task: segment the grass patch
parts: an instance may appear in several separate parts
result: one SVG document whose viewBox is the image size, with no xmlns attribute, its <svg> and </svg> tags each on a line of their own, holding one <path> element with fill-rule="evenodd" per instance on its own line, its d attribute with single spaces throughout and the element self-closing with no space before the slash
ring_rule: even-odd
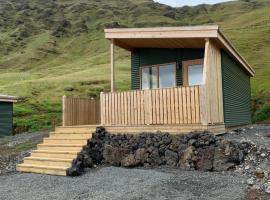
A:
<svg viewBox="0 0 270 200">
<path fill-rule="evenodd" d="M 186 25 L 217 24 L 221 26 L 225 34 L 233 43 L 239 51 L 256 70 L 256 75 L 252 82 L 252 93 L 256 98 L 261 92 L 270 93 L 270 48 L 269 44 L 270 22 L 270 2 L 266 0 L 242 1 L 235 1 L 213 5 L 202 5 L 193 7 L 173 8 L 146 0 L 122 1 L 117 0 L 107 1 L 86 1 L 82 0 L 72 1 L 38 1 L 14 1 L 12 6 L 0 6 L 0 93 L 18 96 L 21 100 L 15 105 L 14 112 L 15 132 L 20 132 L 28 130 L 33 131 L 50 128 L 61 123 L 61 99 L 63 95 L 86 97 L 97 97 L 101 91 L 110 91 L 110 43 L 105 39 L 103 30 L 106 26 L 117 27 L 172 26 Z M 116 47 L 116 86 L 118 90 L 130 90 L 130 53 Z M 259 113 L 260 106 L 254 112 Z M 269 98 L 263 102 L 270 102 Z M 260 119 L 264 117 L 253 117 Z"/>
<path fill-rule="evenodd" d="M 27 141 L 27 142 L 16 145 L 13 149 L 13 152 L 18 153 L 20 152 L 29 150 L 34 148 L 35 146 L 36 148 L 36 144 L 30 141 Z"/>
<path fill-rule="evenodd" d="M 253 121 L 254 123 L 261 122 L 265 121 L 266 120 L 270 117 L 270 104 L 266 104 L 261 107 L 263 108 L 261 108 L 257 111 L 255 113 L 253 117 Z"/>
</svg>

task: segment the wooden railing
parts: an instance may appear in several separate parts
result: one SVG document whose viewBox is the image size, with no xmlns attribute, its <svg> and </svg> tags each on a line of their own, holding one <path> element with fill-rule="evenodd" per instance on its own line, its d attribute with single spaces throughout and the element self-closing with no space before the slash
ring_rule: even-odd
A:
<svg viewBox="0 0 270 200">
<path fill-rule="evenodd" d="M 63 96 L 63 126 L 84 125 L 93 125 L 100 124 L 100 104 L 99 100 L 95 99 L 79 98 L 75 98 Z"/>
<path fill-rule="evenodd" d="M 156 124 L 197 124 L 201 123 L 200 106 L 200 98 L 201 86 L 193 86 L 191 87 L 182 87 L 162 89 L 142 90 L 120 92 L 106 93 L 101 93 L 100 99 L 101 107 L 101 125 L 133 125 Z"/>
</svg>

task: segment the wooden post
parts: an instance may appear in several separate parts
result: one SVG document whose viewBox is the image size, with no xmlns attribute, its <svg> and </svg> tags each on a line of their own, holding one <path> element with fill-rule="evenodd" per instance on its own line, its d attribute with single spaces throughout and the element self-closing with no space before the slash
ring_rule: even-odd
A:
<svg viewBox="0 0 270 200">
<path fill-rule="evenodd" d="M 111 92 L 114 92 L 115 90 L 115 63 L 114 48 L 115 50 L 114 45 L 114 41 L 112 38 L 111 43 Z"/>
<path fill-rule="evenodd" d="M 66 96 L 65 94 L 62 98 L 62 126 L 66 126 L 66 122 L 64 121 L 66 121 L 65 117 L 66 113 L 65 114 L 66 108 Z"/>
<path fill-rule="evenodd" d="M 100 108 L 100 123 L 101 125 L 105 125 L 105 109 L 109 109 L 106 107 L 105 106 L 104 92 L 101 92 L 100 95 L 100 106 L 99 104 Z"/>
</svg>

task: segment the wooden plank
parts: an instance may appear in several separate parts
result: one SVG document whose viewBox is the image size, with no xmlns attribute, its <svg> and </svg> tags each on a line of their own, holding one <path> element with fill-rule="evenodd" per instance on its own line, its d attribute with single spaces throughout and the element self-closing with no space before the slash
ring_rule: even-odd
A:
<svg viewBox="0 0 270 200">
<path fill-rule="evenodd" d="M 163 95 L 164 89 L 160 89 L 159 92 L 159 102 L 160 110 L 159 108 L 160 112 L 159 118 L 160 124 L 162 124 L 164 123 L 164 113 L 163 106 L 164 108 Z"/>
<path fill-rule="evenodd" d="M 187 110 L 187 100 L 186 87 L 183 87 L 182 90 L 182 98 L 183 102 L 182 100 L 183 104 L 183 124 L 187 124 L 188 123 Z"/>
<path fill-rule="evenodd" d="M 195 93 L 194 86 L 189 88 L 190 90 L 190 92 L 191 96 L 190 94 L 191 104 L 191 123 L 194 123 L 192 124 L 196 123 L 196 113 L 195 108 L 196 110 L 195 105 Z"/>
<path fill-rule="evenodd" d="M 195 105 L 195 123 L 200 123 L 200 106 L 199 95 L 199 91 L 200 87 L 198 86 L 196 86 L 195 89 L 195 103 L 194 101 Z"/>
<path fill-rule="evenodd" d="M 156 100 L 155 91 L 156 91 L 154 88 L 152 91 L 151 89 L 152 96 L 151 100 L 151 104 L 152 110 L 151 108 L 152 112 L 152 124 L 156 124 L 156 116 L 157 118 L 156 113 Z"/>
<path fill-rule="evenodd" d="M 128 122 L 127 115 L 127 93 L 125 92 L 123 93 L 124 105 L 124 123 L 126 126 Z"/>
<path fill-rule="evenodd" d="M 111 101 L 111 124 L 114 125 L 115 123 L 115 105 L 114 102 L 115 104 L 114 97 L 114 93 L 110 93 Z"/>
<path fill-rule="evenodd" d="M 124 125 L 125 124 L 124 111 L 125 113 L 124 108 L 124 101 L 123 92 L 120 92 L 120 97 L 121 101 L 120 105 L 121 107 L 121 124 Z"/>
<path fill-rule="evenodd" d="M 167 106 L 168 108 L 167 104 L 168 106 L 167 97 L 167 90 L 165 89 L 163 89 L 163 103 L 162 101 L 163 105 L 163 109 L 164 119 L 164 124 L 168 124 L 168 111 Z"/>
<path fill-rule="evenodd" d="M 106 118 L 105 122 L 106 124 L 110 124 L 109 117 L 110 116 L 109 113 L 110 108 L 109 105 L 109 98 L 108 100 L 109 94 L 106 93 L 105 96 L 105 103 L 106 107 L 105 105 Z"/>
<path fill-rule="evenodd" d="M 134 124 L 134 102 L 133 93 L 134 92 L 130 91 L 130 124 Z"/>
<path fill-rule="evenodd" d="M 140 91 L 140 103 L 141 109 L 140 107 L 141 113 L 141 124 L 146 124 L 145 121 L 145 111 L 144 96 L 144 91 Z"/>
<path fill-rule="evenodd" d="M 153 97 L 152 96 L 153 90 L 149 90 L 149 101 L 148 99 L 149 107 L 148 105 L 149 108 L 150 122 L 149 124 L 153 124 L 153 103 L 152 105 L 153 99 L 152 101 Z"/>
<path fill-rule="evenodd" d="M 156 90 L 155 92 L 157 93 L 155 95 L 156 99 L 156 124 L 160 124 L 160 90 Z"/>
<path fill-rule="evenodd" d="M 171 102 L 170 97 L 170 91 L 167 87 L 166 90 L 166 105 L 165 103 L 167 114 L 167 124 L 171 124 L 171 109 L 170 106 L 171 108 L 171 104 L 170 100 Z"/>
<path fill-rule="evenodd" d="M 175 124 L 180 124 L 179 111 L 179 99 L 178 97 L 179 93 L 178 95 L 179 89 L 180 88 L 174 88 L 174 96 L 175 110 L 174 109 L 175 115 Z"/>
<path fill-rule="evenodd" d="M 115 50 L 114 41 L 112 38 L 111 43 L 111 92 L 114 92 L 115 90 L 115 56 L 114 52 Z"/>
<path fill-rule="evenodd" d="M 174 89 L 176 88 L 172 88 L 170 89 L 171 99 L 171 123 L 174 124 L 176 123 L 176 115 L 175 106 L 176 108 L 175 101 L 175 94 L 174 96 L 175 91 Z"/>
<path fill-rule="evenodd" d="M 150 97 L 149 92 L 149 90 L 144 90 L 144 101 L 145 115 L 145 124 L 150 124 L 150 115 L 149 108 L 150 110 L 149 105 L 149 95 Z"/>
<path fill-rule="evenodd" d="M 183 111 L 183 94 L 182 90 L 183 92 L 183 87 L 182 87 L 178 89 L 178 95 L 179 109 L 179 122 L 180 124 L 184 124 Z"/>
<path fill-rule="evenodd" d="M 136 91 L 133 91 L 133 95 L 134 109 L 134 123 L 135 125 L 138 124 L 137 117 L 137 104 Z"/>
<path fill-rule="evenodd" d="M 66 105 L 67 107 L 66 102 L 67 104 L 66 100 L 66 97 L 65 94 L 62 98 L 62 126 L 66 126 L 66 113 L 67 115 L 66 110 Z"/>
<path fill-rule="evenodd" d="M 130 96 L 130 92 L 127 92 L 127 124 L 131 124 L 131 112 L 130 99 L 131 99 Z"/>
</svg>

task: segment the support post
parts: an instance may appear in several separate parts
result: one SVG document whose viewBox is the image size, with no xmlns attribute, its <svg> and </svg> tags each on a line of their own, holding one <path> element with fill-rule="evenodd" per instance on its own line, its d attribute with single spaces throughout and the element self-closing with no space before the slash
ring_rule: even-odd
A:
<svg viewBox="0 0 270 200">
<path fill-rule="evenodd" d="M 66 121 L 65 117 L 66 113 L 66 96 L 65 94 L 62 98 L 62 126 L 66 126 Z"/>
<path fill-rule="evenodd" d="M 115 59 L 114 52 L 115 48 L 114 45 L 114 41 L 112 38 L 111 43 L 111 92 L 114 92 L 115 90 Z"/>
</svg>

